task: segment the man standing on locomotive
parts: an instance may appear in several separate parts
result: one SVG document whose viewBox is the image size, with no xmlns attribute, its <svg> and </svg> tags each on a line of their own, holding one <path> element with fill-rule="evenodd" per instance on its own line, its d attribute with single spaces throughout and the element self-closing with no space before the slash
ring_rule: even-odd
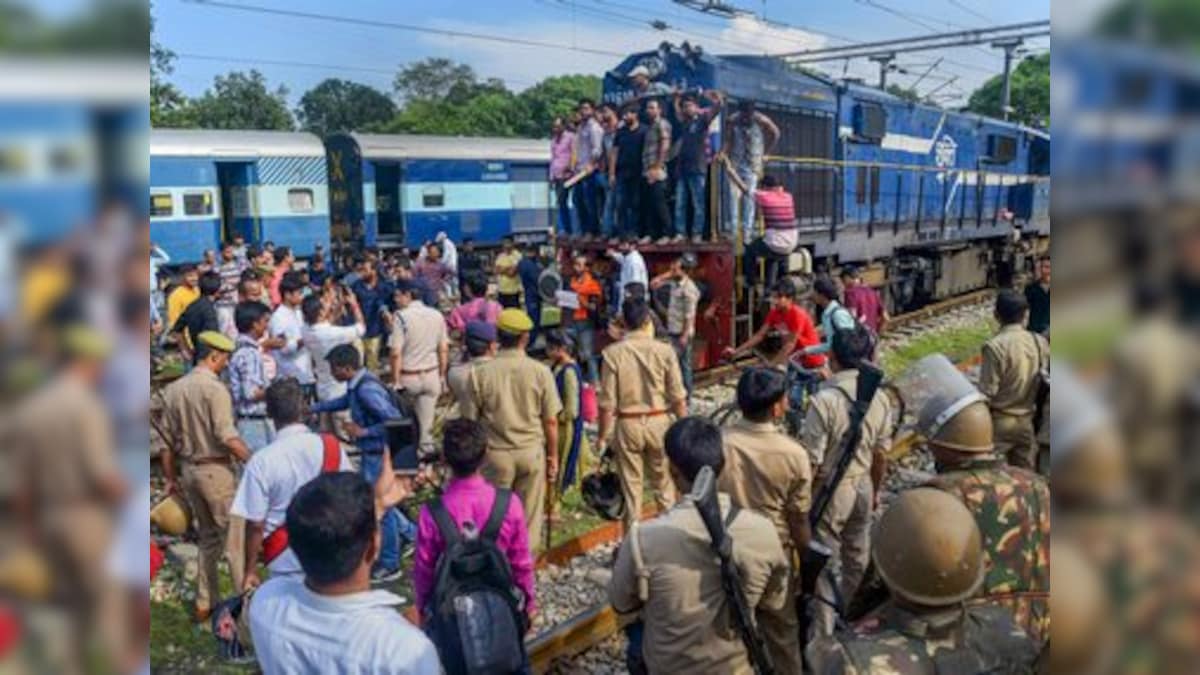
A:
<svg viewBox="0 0 1200 675">
<path fill-rule="evenodd" d="M 678 244 L 686 239 L 689 227 L 687 217 L 689 204 L 692 212 L 690 235 L 692 243 L 698 243 L 704 234 L 706 218 L 706 181 L 708 170 L 708 131 L 712 120 L 722 109 L 722 98 L 719 92 L 711 90 L 703 94 L 714 104 L 701 110 L 696 94 L 682 95 L 680 91 L 675 91 L 674 102 L 676 118 L 679 122 L 679 145 L 675 194 L 674 235 L 673 242 Z"/>
<path fill-rule="evenodd" d="M 684 385 L 690 399 L 693 387 L 692 356 L 697 310 L 700 299 L 700 292 L 691 276 L 698 263 L 696 254 L 688 252 L 673 263 L 670 269 L 651 280 L 649 289 L 654 290 L 660 287 L 668 281 L 674 281 L 667 310 L 667 332 L 672 346 L 678 356 Z"/>
<path fill-rule="evenodd" d="M 740 100 L 738 104 L 738 111 L 731 116 L 725 130 L 725 137 L 729 139 L 728 156 L 734 172 L 745 186 L 746 191 L 739 195 L 734 192 L 735 186 L 728 180 L 729 189 L 725 197 L 726 213 L 722 223 L 722 238 L 732 241 L 737 220 L 737 210 L 740 202 L 742 236 L 744 241 L 753 230 L 755 219 L 754 195 L 758 179 L 763 170 L 764 155 L 769 154 L 780 137 L 780 130 L 769 117 L 755 110 L 755 103 L 750 100 Z"/>
<path fill-rule="evenodd" d="M 659 245 L 669 242 L 668 233 L 671 215 L 667 203 L 667 163 L 671 140 L 672 129 L 670 123 L 663 118 L 660 103 L 653 98 L 646 102 L 647 131 L 644 140 L 642 166 L 643 164 L 642 228 L 640 243 L 647 244 L 657 237 Z"/>
</svg>

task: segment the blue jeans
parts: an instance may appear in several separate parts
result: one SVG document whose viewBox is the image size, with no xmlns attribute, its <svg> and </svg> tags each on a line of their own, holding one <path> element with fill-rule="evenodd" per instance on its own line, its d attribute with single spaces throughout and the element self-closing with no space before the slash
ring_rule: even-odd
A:
<svg viewBox="0 0 1200 675">
<path fill-rule="evenodd" d="M 741 235 L 745 244 L 754 236 L 755 209 L 754 192 L 756 190 L 758 177 L 751 167 L 736 167 L 735 172 L 746 185 L 748 193 L 739 195 L 736 186 L 726 178 L 727 189 L 725 197 L 726 216 L 722 221 L 722 235 L 727 237 L 732 238 L 736 231 L 737 216 L 739 201 L 741 206 Z"/>
<path fill-rule="evenodd" d="M 687 344 L 681 347 L 677 336 L 671 336 L 671 344 L 678 358 L 684 387 L 687 392 L 690 402 L 690 398 L 693 388 L 693 369 L 692 365 L 693 347 L 694 338 L 688 340 Z"/>
<path fill-rule="evenodd" d="M 603 236 L 608 237 L 616 236 L 616 224 L 615 220 L 616 214 L 616 185 L 609 182 L 607 175 L 599 175 L 597 180 L 601 187 L 603 198 L 601 225 Z"/>
<path fill-rule="evenodd" d="M 252 452 L 256 452 L 272 442 L 275 434 L 272 423 L 267 418 L 249 418 L 243 417 L 236 420 L 236 426 L 240 437 Z"/>
<path fill-rule="evenodd" d="M 585 381 L 593 384 L 598 382 L 599 374 L 598 358 L 595 353 L 594 345 L 595 337 L 595 329 L 585 321 L 570 324 L 569 331 L 575 340 L 579 360 L 586 364 Z"/>
<path fill-rule="evenodd" d="M 541 304 L 540 299 L 536 302 L 530 302 L 529 298 L 531 294 L 530 289 L 526 289 L 525 294 L 526 298 L 525 305 L 525 310 L 531 319 L 533 324 L 528 343 L 530 349 L 532 349 L 540 333 L 541 327 Z"/>
<path fill-rule="evenodd" d="M 574 230 L 573 217 L 570 207 L 570 202 L 569 197 L 570 191 L 563 187 L 562 181 L 554 181 L 554 186 L 556 199 L 558 210 L 558 233 L 565 235 L 572 235 Z"/>
<path fill-rule="evenodd" d="M 703 235 L 706 212 L 705 186 L 706 178 L 705 174 L 683 174 L 677 178 L 675 190 L 675 201 L 674 227 L 676 236 L 688 236 L 687 227 L 687 213 L 689 202 L 692 209 L 691 236 L 699 237 Z"/>
<path fill-rule="evenodd" d="M 416 540 L 417 527 L 396 508 L 390 508 L 381 520 L 382 546 L 377 563 L 384 568 L 389 570 L 397 568 L 400 564 L 401 539 L 410 544 Z M 363 452 L 360 456 L 360 471 L 364 479 L 373 485 L 379 474 L 382 467 L 382 452 Z"/>
<path fill-rule="evenodd" d="M 638 236 L 640 231 L 640 201 L 642 188 L 639 175 L 626 179 L 617 179 L 614 191 L 614 210 L 617 221 L 616 233 L 620 238 Z"/>
<path fill-rule="evenodd" d="M 579 234 L 597 234 L 599 217 L 597 200 L 598 190 L 594 174 L 580 180 L 571 190 L 573 203 L 579 220 Z"/>
</svg>

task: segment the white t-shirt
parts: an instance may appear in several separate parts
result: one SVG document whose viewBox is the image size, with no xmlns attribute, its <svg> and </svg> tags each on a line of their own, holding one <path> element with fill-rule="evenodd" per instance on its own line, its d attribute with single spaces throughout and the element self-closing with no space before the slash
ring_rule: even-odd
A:
<svg viewBox="0 0 1200 675">
<path fill-rule="evenodd" d="M 295 377 L 302 384 L 312 384 L 314 380 L 310 353 L 301 343 L 304 323 L 301 311 L 298 307 L 293 309 L 285 304 L 280 304 L 272 314 L 269 324 L 269 335 L 273 337 L 283 335 L 286 339 L 286 346 L 272 352 L 278 364 L 278 377 Z"/>
<path fill-rule="evenodd" d="M 799 228 L 766 228 L 763 235 L 764 242 L 771 251 L 777 254 L 784 255 L 789 254 L 795 251 L 798 240 Z"/>
<path fill-rule="evenodd" d="M 287 509 L 295 493 L 300 487 L 320 474 L 324 455 L 322 438 L 302 424 L 293 424 L 278 430 L 275 440 L 254 454 L 246 465 L 231 507 L 231 513 L 251 521 L 264 523 L 264 539 L 285 522 Z M 301 567 L 290 547 L 267 566 L 272 575 L 301 573 Z M 342 449 L 339 470 L 346 471 L 354 470 L 346 453 Z"/>
<path fill-rule="evenodd" d="M 258 663 L 266 675 L 299 673 L 409 675 L 440 675 L 441 668 L 435 647 L 425 634 L 405 620 L 397 609 L 405 601 L 393 593 L 375 590 L 340 596 L 322 596 L 307 588 L 301 576 L 271 577 L 257 590 L 250 605 L 249 621 Z"/>
<path fill-rule="evenodd" d="M 305 326 L 302 334 L 305 347 L 311 355 L 316 382 L 318 401 L 325 401 L 340 397 L 346 393 L 346 383 L 337 381 L 332 375 L 329 364 L 324 358 L 334 347 L 344 344 L 349 344 L 365 335 L 365 327 L 362 323 L 349 326 L 336 326 L 326 320 L 319 323 Z"/>
<path fill-rule="evenodd" d="M 617 293 L 618 306 L 617 311 L 619 312 L 624 299 L 624 290 L 629 283 L 640 283 L 649 290 L 648 275 L 644 260 L 640 252 L 634 250 L 627 254 L 613 253 L 613 257 L 620 263 L 619 286 Z"/>
</svg>

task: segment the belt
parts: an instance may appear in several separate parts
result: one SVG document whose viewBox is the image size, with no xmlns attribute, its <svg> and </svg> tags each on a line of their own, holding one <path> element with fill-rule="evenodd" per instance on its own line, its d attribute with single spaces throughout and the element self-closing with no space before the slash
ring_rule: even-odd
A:
<svg viewBox="0 0 1200 675">
<path fill-rule="evenodd" d="M 995 409 L 994 408 L 989 410 L 993 415 L 997 415 L 1005 417 L 1016 418 L 1031 417 L 1035 413 L 1032 411 L 1013 412 Z"/>
<path fill-rule="evenodd" d="M 663 409 L 661 410 L 655 410 L 636 412 L 618 412 L 616 416 L 620 419 L 642 419 L 660 416 L 668 414 L 668 410 Z"/>
<path fill-rule="evenodd" d="M 230 465 L 232 460 L 227 455 L 222 457 L 209 457 L 197 459 L 186 460 L 185 462 L 195 466 L 212 465 Z"/>
<path fill-rule="evenodd" d="M 423 374 L 434 371 L 439 367 L 434 366 L 425 369 L 417 370 L 402 370 L 401 373 L 403 375 L 418 375 Z"/>
</svg>

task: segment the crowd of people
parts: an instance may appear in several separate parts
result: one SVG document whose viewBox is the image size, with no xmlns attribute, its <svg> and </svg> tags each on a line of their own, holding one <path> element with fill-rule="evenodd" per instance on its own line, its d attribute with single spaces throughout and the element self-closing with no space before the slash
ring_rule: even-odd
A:
<svg viewBox="0 0 1200 675">
<path fill-rule="evenodd" d="M 780 138 L 779 128 L 750 101 L 741 101 L 727 114 L 724 94 L 715 90 L 688 92 L 677 90 L 672 93 L 671 111 L 664 109 L 663 99 L 648 98 L 618 106 L 582 98 L 572 115 L 554 119 L 551 129 L 549 176 L 558 201 L 558 231 L 568 240 L 617 242 L 630 237 L 645 245 L 719 240 L 730 241 L 740 230 L 748 243 L 756 221 L 756 208 L 767 214 L 765 248 L 784 256 L 796 247 L 796 222 L 790 198 L 774 175 L 763 178 L 763 190 L 757 189 L 765 158 Z M 716 233 L 706 230 L 710 180 L 722 178 L 724 213 L 712 220 L 719 223 Z M 717 117 L 724 119 L 721 147 L 713 142 Z"/>
<path fill-rule="evenodd" d="M 985 346 L 979 387 L 954 381 L 917 411 L 941 473 L 924 492 L 898 497 L 887 514 L 912 536 L 870 536 L 897 419 L 892 400 L 878 395 L 863 412 L 861 435 L 845 472 L 835 471 L 852 418 L 859 377 L 889 319 L 880 298 L 853 267 L 811 281 L 812 318 L 791 275 L 771 286 L 771 308 L 760 330 L 727 356 L 758 352 L 764 361 L 743 371 L 736 390 L 742 420 L 724 430 L 689 414 L 692 351 L 699 301 L 695 254 L 685 253 L 652 279 L 632 237 L 595 259 L 577 254 L 558 298 L 562 325 L 543 327 L 539 253 L 506 241 L 490 265 L 441 236 L 415 255 L 370 250 L 332 266 L 321 249 L 302 265 L 286 247 L 248 247 L 234 239 L 201 268 L 183 268 L 164 299 L 168 323 L 154 324 L 183 353 L 187 372 L 163 391 L 163 470 L 167 491 L 187 503 L 200 548 L 195 613 L 202 621 L 221 609 L 217 563 L 225 558 L 245 617 L 243 634 L 264 671 L 465 672 L 464 659 L 482 659 L 510 673 L 528 667 L 523 645 L 511 653 L 495 646 L 506 635 L 520 643 L 538 609 L 533 558 L 548 547 L 561 498 L 594 471 L 616 475 L 626 537 L 616 555 L 608 594 L 615 609 L 641 616 L 630 629 L 630 668 L 742 672 L 750 666 L 742 638 L 727 625 L 728 602 L 699 518 L 687 496 L 702 467 L 714 472 L 743 585 L 776 672 L 799 672 L 803 657 L 816 672 L 839 672 L 889 644 L 889 660 L 912 646 L 960 635 L 914 658 L 961 658 L 999 672 L 1023 672 L 1045 643 L 1049 528 L 1046 481 L 1036 474 L 1038 397 L 1047 340 L 1025 329 L 1029 306 L 1024 294 L 1003 290 L 996 300 L 999 334 Z M 872 554 L 894 598 L 872 633 L 846 633 L 841 616 L 862 584 Z M 814 391 L 799 438 L 788 437 L 778 425 L 788 408 L 789 377 L 765 351 L 768 343 L 813 378 Z M 807 634 L 801 630 L 800 559 L 812 541 L 826 547 L 833 563 L 817 584 Z M 416 422 L 419 469 L 396 472 L 388 429 L 407 416 Z M 409 577 L 423 632 L 396 613 L 401 597 L 372 587 L 401 579 L 411 554 Z M 484 607 L 495 617 L 488 636 L 471 635 L 463 607 Z M 945 522 L 960 557 L 949 561 L 932 543 Z M 659 517 L 639 526 L 646 481 Z M 671 285 L 667 306 L 656 310 L 649 291 Z M 977 595 L 987 607 L 964 615 L 953 608 Z M 420 487 L 432 487 L 437 497 L 410 511 Z M 469 568 L 488 583 L 460 583 L 455 571 Z M 826 489 L 828 506 L 814 523 L 809 510 Z M 589 397 L 598 409 L 593 436 L 588 417 Z M 907 560 L 893 575 L 880 560 Z M 476 603 L 454 603 L 454 594 L 471 592 Z"/>
</svg>

